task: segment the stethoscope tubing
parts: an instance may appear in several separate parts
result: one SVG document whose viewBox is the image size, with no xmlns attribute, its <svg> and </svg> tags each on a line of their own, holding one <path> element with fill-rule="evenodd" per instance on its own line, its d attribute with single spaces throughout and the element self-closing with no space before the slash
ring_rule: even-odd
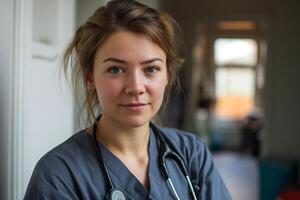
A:
<svg viewBox="0 0 300 200">
<path fill-rule="evenodd" d="M 94 123 L 93 128 L 93 134 L 92 138 L 97 158 L 98 163 L 104 173 L 105 179 L 107 180 L 108 184 L 108 189 L 106 190 L 110 191 L 105 195 L 105 200 L 125 200 L 127 199 L 124 193 L 121 189 L 115 187 L 112 181 L 107 167 L 105 163 L 101 152 L 99 147 L 97 143 L 96 133 L 97 127 L 97 121 Z M 98 120 L 100 118 L 99 116 Z"/>
<path fill-rule="evenodd" d="M 93 126 L 93 142 L 97 158 L 97 159 L 99 166 L 101 166 L 103 171 L 105 172 L 104 174 L 105 178 L 108 182 L 108 191 L 112 190 L 114 187 L 114 185 L 109 174 L 109 172 L 105 163 L 104 164 L 104 160 L 101 152 L 98 146 L 97 142 L 96 133 L 97 126 L 96 122 Z"/>
<path fill-rule="evenodd" d="M 179 154 L 171 150 L 166 141 L 162 133 L 158 133 L 161 132 L 153 125 L 152 127 L 156 130 L 157 134 L 160 139 L 160 145 L 162 146 L 160 154 L 160 165 L 163 175 L 169 184 L 171 190 L 172 190 L 174 197 L 176 200 L 180 200 L 179 196 L 174 186 L 171 178 L 167 169 L 166 163 L 165 161 L 168 157 L 174 159 L 177 164 L 182 172 L 188 184 L 188 186 L 192 194 L 194 200 L 197 200 L 197 198 L 193 187 L 187 170 L 184 163 L 183 159 L 179 156 Z"/>
</svg>

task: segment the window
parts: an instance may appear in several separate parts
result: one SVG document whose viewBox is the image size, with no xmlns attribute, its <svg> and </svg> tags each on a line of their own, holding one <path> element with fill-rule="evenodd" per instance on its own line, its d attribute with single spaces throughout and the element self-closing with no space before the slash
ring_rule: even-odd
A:
<svg viewBox="0 0 300 200">
<path fill-rule="evenodd" d="M 255 71 L 257 60 L 257 44 L 254 39 L 224 38 L 220 38 L 214 41 L 214 61 L 216 66 L 215 77 L 215 85 L 216 105 L 215 109 L 217 117 L 224 119 L 240 119 L 242 118 L 251 111 L 254 105 L 255 95 Z"/>
<path fill-rule="evenodd" d="M 239 65 L 246 66 L 255 66 L 257 62 L 257 44 L 255 40 L 251 39 L 232 39 L 220 38 L 215 41 L 214 46 L 215 53 L 214 58 L 215 62 L 217 66 Z"/>
</svg>

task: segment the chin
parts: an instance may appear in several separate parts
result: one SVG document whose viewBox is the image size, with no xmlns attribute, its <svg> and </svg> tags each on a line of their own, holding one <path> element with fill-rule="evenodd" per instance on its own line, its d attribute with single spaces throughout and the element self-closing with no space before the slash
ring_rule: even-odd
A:
<svg viewBox="0 0 300 200">
<path fill-rule="evenodd" d="M 143 126 L 148 123 L 149 123 L 149 122 L 151 118 L 147 117 L 129 117 L 127 118 L 122 120 L 123 124 L 126 126 L 133 128 L 135 128 Z"/>
<path fill-rule="evenodd" d="M 149 122 L 149 120 L 145 121 L 131 120 L 129 120 L 125 122 L 125 125 L 132 128 L 137 128 L 143 126 L 147 123 Z"/>
</svg>

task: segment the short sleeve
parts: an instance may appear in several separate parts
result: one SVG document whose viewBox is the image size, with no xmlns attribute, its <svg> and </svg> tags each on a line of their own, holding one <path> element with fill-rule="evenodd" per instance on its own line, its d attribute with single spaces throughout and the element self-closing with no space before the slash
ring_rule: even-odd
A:
<svg viewBox="0 0 300 200">
<path fill-rule="evenodd" d="M 63 191 L 60 191 L 58 190 L 49 183 L 44 181 L 36 181 L 35 183 L 31 183 L 33 184 L 29 187 L 28 188 L 24 198 L 24 200 L 73 200 L 74 198 L 67 194 Z"/>
<path fill-rule="evenodd" d="M 55 151 L 51 151 L 53 152 L 47 154 L 41 159 L 40 159 L 35 168 L 31 177 L 24 199 L 27 200 L 58 200 L 74 200 L 79 199 L 76 193 L 76 187 L 74 184 L 74 172 L 70 168 L 63 157 L 57 155 Z"/>
</svg>

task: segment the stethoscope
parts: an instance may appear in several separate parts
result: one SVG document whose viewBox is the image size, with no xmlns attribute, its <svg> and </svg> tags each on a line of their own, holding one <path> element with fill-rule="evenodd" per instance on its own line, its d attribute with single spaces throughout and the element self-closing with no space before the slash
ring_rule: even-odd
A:
<svg viewBox="0 0 300 200">
<path fill-rule="evenodd" d="M 176 200 L 180 200 L 177 192 L 174 186 L 166 166 L 165 159 L 169 158 L 173 159 L 177 164 L 185 177 L 188 184 L 189 189 L 191 192 L 194 200 L 197 200 L 195 192 L 189 176 L 187 171 L 183 160 L 176 152 L 172 151 L 168 145 L 167 145 L 166 141 L 158 128 L 154 124 L 150 122 L 150 126 L 155 134 L 156 134 L 156 138 L 159 138 L 159 164 L 163 177 L 168 183 L 171 190 Z M 99 116 L 93 125 L 93 135 L 92 139 L 99 164 L 106 180 L 108 184 L 108 191 L 104 198 L 107 200 L 126 200 L 126 197 L 123 191 L 119 188 L 115 187 L 112 181 L 107 167 L 105 163 L 100 149 L 97 143 L 96 134 L 97 127 L 97 123 L 101 116 Z"/>
</svg>

